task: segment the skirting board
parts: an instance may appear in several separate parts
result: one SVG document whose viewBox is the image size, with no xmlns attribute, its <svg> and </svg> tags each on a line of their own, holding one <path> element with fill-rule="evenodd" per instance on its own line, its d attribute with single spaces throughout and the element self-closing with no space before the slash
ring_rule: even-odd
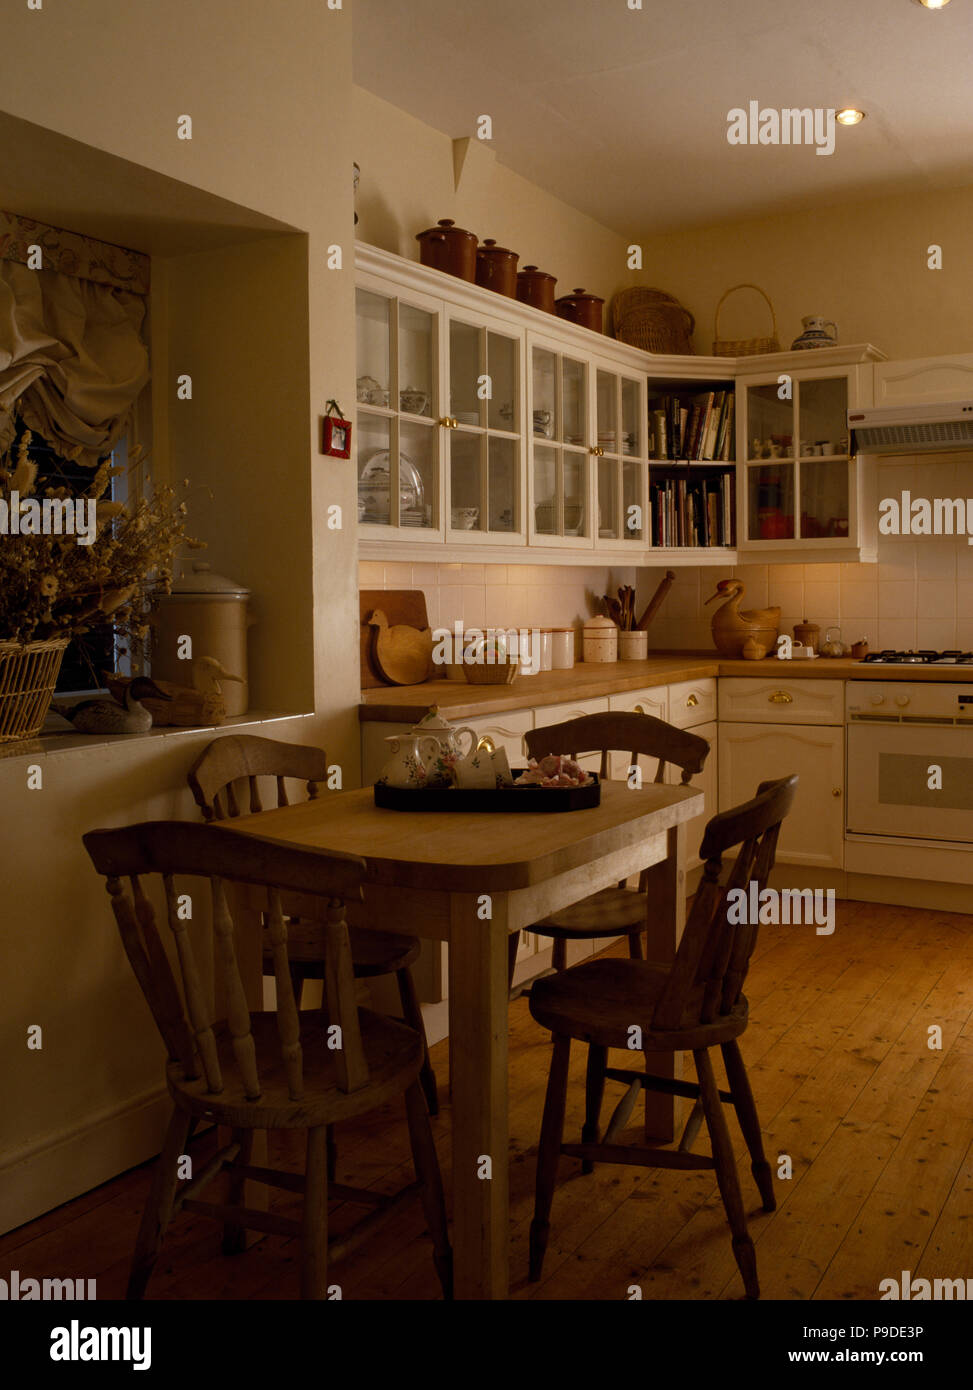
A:
<svg viewBox="0 0 973 1390">
<path fill-rule="evenodd" d="M 164 1087 L 159 1087 L 123 1104 L 91 1116 L 68 1130 L 49 1135 L 0 1158 L 0 1234 L 6 1233 L 150 1159 L 159 1152 L 173 1103 Z"/>
</svg>

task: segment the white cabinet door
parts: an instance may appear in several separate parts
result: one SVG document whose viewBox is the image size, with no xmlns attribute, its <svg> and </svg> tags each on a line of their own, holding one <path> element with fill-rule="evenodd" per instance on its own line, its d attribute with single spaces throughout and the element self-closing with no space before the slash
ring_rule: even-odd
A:
<svg viewBox="0 0 973 1390">
<path fill-rule="evenodd" d="M 567 703 L 535 707 L 533 711 L 533 728 L 540 728 L 576 719 L 588 714 L 606 712 L 609 708 L 609 696 L 587 700 L 572 704 Z M 597 772 L 600 766 L 600 753 L 593 753 L 580 757 L 579 762 L 583 766 Z M 568 753 L 574 750 L 565 747 L 561 752 Z"/>
<path fill-rule="evenodd" d="M 750 723 L 721 723 L 719 727 L 719 809 L 727 810 L 754 797 L 759 782 L 796 773 L 800 779 L 793 808 L 783 824 L 777 851 L 778 862 L 839 869 L 843 867 L 844 728 L 803 725 L 792 726 Z"/>
<path fill-rule="evenodd" d="M 708 724 L 717 719 L 717 681 L 713 676 L 693 682 L 682 682 L 668 686 L 668 717 L 668 722 L 681 729 L 697 729 L 698 725 Z"/>
<path fill-rule="evenodd" d="M 915 404 L 948 403 L 969 399 L 973 391 L 973 354 L 954 355 L 875 363 L 874 368 L 874 406 L 879 407 Z"/>
<path fill-rule="evenodd" d="M 701 773 L 693 777 L 690 786 L 703 791 L 705 799 L 704 811 L 687 823 L 685 835 L 686 857 L 685 867 L 690 870 L 696 868 L 702 863 L 698 851 L 706 824 L 719 811 L 719 786 L 718 771 L 719 767 L 717 725 L 715 721 L 692 729 L 692 733 L 706 740 L 710 745 L 710 751 Z M 666 781 L 677 786 L 681 779 L 680 769 L 670 766 L 667 770 Z"/>
<path fill-rule="evenodd" d="M 719 720 L 764 723 L 842 725 L 844 721 L 844 682 L 839 680 L 791 678 L 788 669 L 790 662 L 773 663 L 783 669 L 774 673 L 774 677 L 759 678 L 739 677 L 721 678 L 719 684 Z"/>
</svg>

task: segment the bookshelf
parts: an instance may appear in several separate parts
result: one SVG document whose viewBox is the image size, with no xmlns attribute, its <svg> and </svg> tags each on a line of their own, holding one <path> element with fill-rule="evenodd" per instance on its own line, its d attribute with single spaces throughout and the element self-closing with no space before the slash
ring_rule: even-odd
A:
<svg viewBox="0 0 973 1390">
<path fill-rule="evenodd" d="M 678 381 L 648 378 L 647 387 L 649 442 L 649 524 L 652 549 L 684 553 L 734 550 L 736 534 L 736 399 L 735 382 L 731 379 L 707 381 Z"/>
</svg>

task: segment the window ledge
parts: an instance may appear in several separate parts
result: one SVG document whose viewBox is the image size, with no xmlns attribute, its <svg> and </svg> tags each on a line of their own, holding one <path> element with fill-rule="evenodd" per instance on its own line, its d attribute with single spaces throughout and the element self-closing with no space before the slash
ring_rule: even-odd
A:
<svg viewBox="0 0 973 1390">
<path fill-rule="evenodd" d="M 227 718 L 221 725 L 180 727 L 173 726 L 155 727 L 144 733 L 107 735 L 84 735 L 67 728 L 63 732 L 55 728 L 48 728 L 35 738 L 0 744 L 0 761 L 22 758 L 35 760 L 39 757 L 141 742 L 145 743 L 172 738 L 231 730 L 238 732 L 288 720 L 299 720 L 313 718 L 313 711 L 286 712 L 257 710 L 238 716 Z M 49 715 L 47 723 L 60 725 L 67 723 L 56 715 Z"/>
</svg>

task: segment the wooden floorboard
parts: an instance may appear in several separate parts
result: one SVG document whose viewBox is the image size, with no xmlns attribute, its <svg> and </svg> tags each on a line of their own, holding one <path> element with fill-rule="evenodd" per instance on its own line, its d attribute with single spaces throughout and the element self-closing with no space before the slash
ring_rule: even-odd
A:
<svg viewBox="0 0 973 1390">
<path fill-rule="evenodd" d="M 763 1214 L 737 1123 L 730 1126 L 765 1299 L 873 1299 L 885 1277 L 966 1278 L 973 1264 L 973 916 L 861 903 L 839 903 L 836 932 L 820 937 L 807 927 L 763 928 L 746 984 L 752 1023 L 742 1041 L 772 1167 L 788 1155 L 793 1176 L 776 1181 L 778 1211 Z M 527 1283 L 526 1268 L 537 1140 L 552 1046 L 521 998 L 510 1007 L 511 1296 L 517 1300 L 626 1299 L 633 1284 L 649 1299 L 740 1299 L 742 1292 L 714 1174 L 600 1166 L 584 1177 L 577 1161 L 562 1158 L 542 1281 Z M 97 1278 L 99 1299 L 121 1296 L 151 1168 L 146 1164 L 0 1238 L 0 1263 L 26 1277 Z M 299 1251 L 297 1240 L 266 1236 L 240 1257 L 222 1257 L 218 1226 L 186 1213 L 174 1221 L 148 1291 L 154 1299 L 289 1299 L 297 1294 Z M 328 1273 L 347 1299 L 436 1299 L 439 1291 L 421 1208 L 405 1207 Z M 413 1178 L 403 1108 L 399 1101 L 338 1130 L 340 1181 L 390 1192 Z M 443 1104 L 432 1124 L 450 1201 L 451 1126 L 448 1045 L 432 1048 Z M 585 1047 L 573 1044 L 565 1134 L 576 1139 L 583 1119 Z M 298 1172 L 303 1161 L 303 1134 L 273 1136 L 272 1161 Z M 346 1202 L 331 1210 L 332 1231 L 344 1231 L 360 1209 Z M 298 1195 L 279 1191 L 270 1198 L 273 1211 L 296 1216 Z M 203 1134 L 191 1146 L 197 1164 L 213 1149 L 216 1136 Z M 622 1091 L 609 1082 L 604 1117 Z M 706 1152 L 705 1128 L 694 1148 Z"/>
</svg>

